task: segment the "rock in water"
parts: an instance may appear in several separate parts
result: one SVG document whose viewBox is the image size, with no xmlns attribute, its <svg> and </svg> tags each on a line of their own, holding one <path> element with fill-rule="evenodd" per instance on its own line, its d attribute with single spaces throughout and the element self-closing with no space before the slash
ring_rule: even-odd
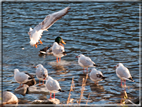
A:
<svg viewBox="0 0 142 107">
<path fill-rule="evenodd" d="M 54 99 L 42 100 L 35 100 L 31 103 L 34 104 L 60 104 L 60 100 L 59 99 L 53 98 Z"/>
<path fill-rule="evenodd" d="M 27 93 L 29 92 L 27 91 L 29 86 L 25 84 L 24 85 L 24 86 L 18 89 L 16 87 L 15 92 L 16 93 L 20 94 L 24 96 L 25 96 L 26 92 Z"/>
<path fill-rule="evenodd" d="M 37 84 L 33 86 L 30 86 L 28 89 L 29 94 L 30 93 L 39 94 L 45 94 L 43 93 L 49 94 L 49 92 L 45 86 L 46 85 L 38 86 L 38 84 Z"/>
</svg>

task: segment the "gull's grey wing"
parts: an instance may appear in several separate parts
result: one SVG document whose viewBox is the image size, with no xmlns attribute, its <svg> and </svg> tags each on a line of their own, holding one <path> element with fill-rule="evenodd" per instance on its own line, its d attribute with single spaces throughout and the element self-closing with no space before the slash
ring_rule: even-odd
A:
<svg viewBox="0 0 142 107">
<path fill-rule="evenodd" d="M 47 29 L 54 24 L 57 20 L 61 18 L 69 12 L 67 11 L 71 8 L 70 7 L 66 7 L 66 8 L 54 13 L 47 15 L 43 21 L 37 26 L 37 28 L 41 28 L 43 30 Z"/>
<path fill-rule="evenodd" d="M 80 62 L 85 66 L 92 65 L 92 63 L 91 59 L 87 57 L 84 57 L 80 59 Z"/>
<path fill-rule="evenodd" d="M 51 91 L 55 90 L 58 90 L 59 88 L 59 87 L 55 80 L 51 80 L 53 81 L 48 81 L 47 86 L 48 90 L 53 90 Z"/>
<path fill-rule="evenodd" d="M 129 71 L 126 67 L 122 68 L 117 69 L 117 73 L 116 71 L 117 75 L 119 75 L 120 77 L 124 77 L 127 78 L 131 77 L 131 75 Z"/>
<path fill-rule="evenodd" d="M 52 47 L 52 51 L 56 54 L 60 54 L 64 52 L 64 48 L 61 46 L 57 44 L 56 44 Z"/>
<path fill-rule="evenodd" d="M 70 7 L 66 7 L 66 8 L 54 13 L 47 15 L 43 21 L 34 27 L 34 29 L 30 28 L 29 32 L 28 33 L 30 37 L 30 41 L 31 39 L 30 43 L 33 44 L 37 43 L 39 39 L 40 39 L 43 32 L 43 31 L 47 29 L 54 24 L 57 20 L 61 18 L 69 12 L 67 11 L 71 8 Z"/>
<path fill-rule="evenodd" d="M 44 78 L 44 76 L 43 76 L 45 72 L 45 69 L 43 68 L 38 68 L 36 74 L 38 77 L 39 78 Z"/>
</svg>

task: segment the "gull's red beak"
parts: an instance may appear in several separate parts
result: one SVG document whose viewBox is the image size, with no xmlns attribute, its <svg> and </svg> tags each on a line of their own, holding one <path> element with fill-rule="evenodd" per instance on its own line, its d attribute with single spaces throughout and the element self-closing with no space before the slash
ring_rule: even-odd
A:
<svg viewBox="0 0 142 107">
<path fill-rule="evenodd" d="M 115 65 L 114 68 L 117 68 Z"/>
<path fill-rule="evenodd" d="M 35 65 L 34 68 L 37 68 Z"/>
<path fill-rule="evenodd" d="M 78 58 L 78 56 L 75 57 Z"/>
</svg>

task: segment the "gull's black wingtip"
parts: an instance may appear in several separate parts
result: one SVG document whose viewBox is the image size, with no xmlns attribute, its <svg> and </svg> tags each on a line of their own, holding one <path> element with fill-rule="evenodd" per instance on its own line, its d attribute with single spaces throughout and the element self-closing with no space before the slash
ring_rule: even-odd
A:
<svg viewBox="0 0 142 107">
<path fill-rule="evenodd" d="M 97 64 L 93 64 L 95 66 L 99 66 Z"/>
<path fill-rule="evenodd" d="M 131 78 L 133 77 L 127 78 L 133 82 L 135 81 Z"/>
<path fill-rule="evenodd" d="M 66 92 L 60 89 L 57 91 L 64 92 Z"/>
</svg>

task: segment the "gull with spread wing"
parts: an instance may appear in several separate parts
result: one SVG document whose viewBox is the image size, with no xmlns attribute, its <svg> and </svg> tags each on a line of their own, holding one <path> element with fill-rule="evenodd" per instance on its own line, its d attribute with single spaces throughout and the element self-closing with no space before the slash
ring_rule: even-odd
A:
<svg viewBox="0 0 142 107">
<path fill-rule="evenodd" d="M 34 29 L 30 28 L 28 33 L 30 37 L 30 45 L 35 46 L 37 48 L 38 43 L 39 45 L 38 41 L 39 41 L 41 45 L 42 43 L 42 41 L 40 39 L 43 32 L 44 31 L 46 30 L 46 32 L 48 28 L 54 24 L 57 20 L 61 18 L 69 12 L 67 11 L 71 8 L 70 7 L 66 7 L 66 8 L 54 13 L 47 15 L 43 21 L 36 26 L 35 25 Z"/>
</svg>

